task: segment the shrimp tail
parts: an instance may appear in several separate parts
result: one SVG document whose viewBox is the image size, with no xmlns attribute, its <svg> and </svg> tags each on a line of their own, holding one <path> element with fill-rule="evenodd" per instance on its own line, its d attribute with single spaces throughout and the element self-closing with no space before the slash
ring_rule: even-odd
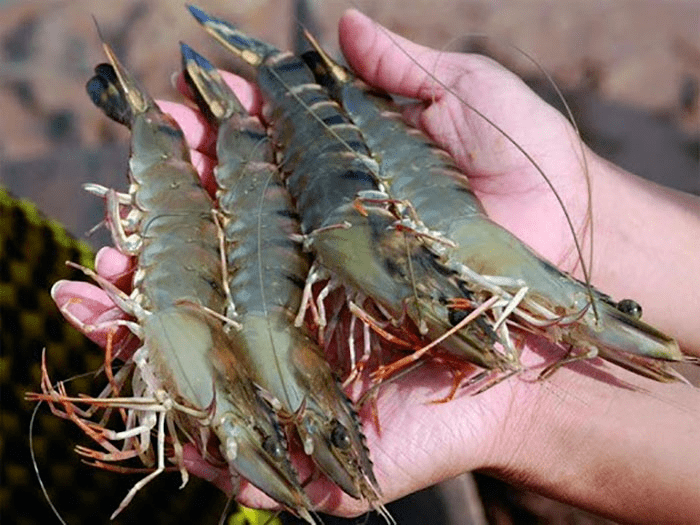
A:
<svg viewBox="0 0 700 525">
<path fill-rule="evenodd" d="M 153 100 L 138 84 L 134 78 L 120 62 L 113 50 L 107 43 L 103 41 L 103 47 L 110 63 L 102 63 L 95 67 L 95 75 L 86 83 L 86 89 L 93 103 L 103 111 L 109 118 L 130 128 L 136 114 L 144 113 L 155 105 Z"/>
<path fill-rule="evenodd" d="M 227 49 L 252 66 L 258 66 L 269 56 L 280 51 L 277 48 L 270 44 L 252 38 L 237 29 L 228 22 L 211 16 L 195 6 L 188 4 L 187 8 L 194 17 L 204 28 L 211 35 Z"/>
<path fill-rule="evenodd" d="M 95 67 L 95 75 L 86 83 L 86 90 L 93 103 L 99 108 L 111 119 L 130 128 L 133 117 L 133 113 L 113 67 L 109 64 L 103 63 Z"/>
<path fill-rule="evenodd" d="M 198 106 L 217 122 L 221 122 L 236 114 L 244 114 L 245 110 L 223 80 L 214 66 L 207 60 L 187 45 L 181 42 L 182 63 L 185 80 L 190 87 Z"/>
</svg>

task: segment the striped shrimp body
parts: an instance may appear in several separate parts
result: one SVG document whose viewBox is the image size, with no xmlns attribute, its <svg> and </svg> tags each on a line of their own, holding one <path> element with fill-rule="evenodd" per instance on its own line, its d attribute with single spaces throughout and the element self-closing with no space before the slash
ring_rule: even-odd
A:
<svg viewBox="0 0 700 525">
<path fill-rule="evenodd" d="M 454 242 L 456 246 L 444 248 L 445 265 L 456 270 L 470 286 L 507 298 L 522 294 L 509 322 L 527 330 L 543 334 L 556 342 L 564 342 L 589 351 L 585 357 L 598 355 L 636 372 L 660 381 L 676 380 L 676 376 L 666 370 L 660 361 L 682 361 L 688 359 L 681 353 L 676 341 L 641 321 L 626 306 L 634 303 L 628 300 L 615 303 L 609 297 L 560 271 L 507 231 L 489 219 L 465 177 L 448 154 L 436 146 L 426 135 L 406 124 L 388 95 L 372 92 L 346 69 L 331 60 L 307 33 L 315 50 L 305 55 L 317 78 L 340 104 L 360 130 L 380 165 L 379 174 L 391 198 L 408 201 L 422 225 Z"/>
<path fill-rule="evenodd" d="M 230 340 L 221 323 L 205 309 L 223 313 L 226 304 L 220 255 L 218 230 L 212 215 L 213 202 L 202 186 L 190 159 L 183 133 L 171 117 L 160 111 L 152 99 L 141 90 L 105 43 L 105 50 L 111 63 L 97 66 L 87 88 L 92 100 L 106 115 L 132 129 L 129 195 L 118 195 L 113 190 L 92 186 L 94 192 L 106 195 L 108 207 L 107 219 L 116 245 L 124 253 L 137 256 L 137 268 L 133 280 L 133 292 L 129 298 L 96 275 L 92 274 L 122 309 L 136 317 L 136 322 L 123 321 L 143 342 L 132 358 L 136 365 L 133 380 L 134 398 L 158 399 L 136 417 L 152 422 L 140 425 L 147 444 L 150 431 L 155 425 L 153 414 L 158 413 L 158 469 L 133 488 L 117 512 L 124 507 L 140 487 L 164 469 L 165 425 L 175 446 L 176 460 L 186 480 L 178 433 L 185 434 L 206 455 L 208 436 L 213 432 L 219 439 L 221 452 L 233 475 L 240 474 L 273 498 L 312 521 L 307 510 L 309 504 L 298 482 L 287 453 L 284 437 L 271 410 L 257 394 L 254 386 L 241 365 L 227 350 Z M 131 206 L 128 216 L 122 220 L 119 208 L 124 205 Z M 133 434 L 137 429 L 129 428 L 122 435 Z M 114 399 L 114 407 L 123 402 Z"/>
<path fill-rule="evenodd" d="M 407 234 L 396 227 L 397 216 L 389 199 L 376 178 L 377 167 L 359 131 L 315 81 L 313 74 L 301 59 L 245 35 L 226 22 L 212 17 L 190 5 L 191 13 L 218 41 L 257 70 L 256 80 L 264 99 L 263 115 L 271 127 L 272 138 L 281 151 L 280 164 L 286 175 L 286 184 L 296 204 L 306 245 L 317 257 L 306 287 L 314 280 L 314 268 L 321 267 L 320 275 L 332 275 L 348 287 L 374 299 L 395 321 L 410 316 L 423 334 L 440 335 L 453 326 L 442 322 L 449 317 L 450 307 L 448 299 L 460 295 L 455 272 L 443 266 L 419 235 Z M 486 342 L 491 334 L 487 323 L 473 323 L 467 329 L 456 332 L 444 341 L 444 347 L 486 368 L 508 368 L 512 365 Z"/>
<path fill-rule="evenodd" d="M 346 492 L 356 498 L 365 497 L 371 505 L 385 512 L 377 500 L 379 491 L 357 416 L 317 346 L 301 329 L 294 326 L 294 318 L 301 302 L 303 283 L 309 269 L 308 260 L 291 237 L 299 234 L 299 227 L 290 196 L 275 165 L 272 145 L 258 119 L 248 115 L 235 96 L 209 62 L 182 43 L 183 65 L 187 80 L 203 110 L 218 127 L 216 175 L 220 208 L 223 215 L 228 257 L 230 292 L 234 310 L 227 313 L 239 326 L 231 330 L 232 348 L 247 368 L 255 382 L 296 426 L 306 453 L 310 455 L 322 471 Z"/>
</svg>

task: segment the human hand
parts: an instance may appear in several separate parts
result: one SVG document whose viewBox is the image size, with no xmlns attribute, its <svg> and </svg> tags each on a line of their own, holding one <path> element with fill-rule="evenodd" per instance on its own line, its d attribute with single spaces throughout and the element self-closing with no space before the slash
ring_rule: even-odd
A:
<svg viewBox="0 0 700 525">
<path fill-rule="evenodd" d="M 54 296 L 58 304 L 67 308 L 80 323 L 95 325 L 124 316 L 122 312 L 113 305 L 107 294 L 95 286 L 75 283 L 61 283 L 54 289 Z M 182 127 L 192 148 L 193 160 L 207 186 L 211 189 L 211 173 L 214 139 L 216 135 L 199 113 L 183 106 L 164 103 L 160 103 L 162 108 L 172 114 Z M 107 279 L 128 290 L 133 260 L 111 249 L 106 249 L 101 251 L 96 260 L 97 271 Z M 213 481 L 221 481 L 225 484 L 228 478 L 228 472 L 221 473 L 211 468 L 202 468 L 202 463 L 188 453 L 188 464 L 196 473 Z M 246 106 L 254 113 L 259 110 L 257 98 L 252 92 L 248 101 L 242 92 L 250 88 L 245 84 L 233 85 Z M 325 499 L 321 504 L 323 508 L 330 510 L 334 508 L 338 512 L 353 512 L 351 505 L 342 501 L 343 497 L 339 497 L 337 501 Z M 321 490 L 318 483 L 312 483 L 308 489 L 313 501 L 318 501 L 329 493 L 327 489 Z M 418 403 L 422 408 L 430 401 L 436 398 L 438 388 L 425 389 Z M 102 345 L 106 343 L 106 330 L 91 330 L 88 334 Z M 248 503 L 258 503 L 250 493 L 240 495 Z M 123 340 L 123 333 L 115 338 L 115 349 L 119 348 Z M 118 355 L 123 359 L 129 357 L 125 350 Z M 432 462 L 432 457 L 425 455 L 424 462 Z M 390 483 L 381 480 L 382 485 L 390 488 Z M 403 446 L 400 440 L 393 439 L 393 443 Z M 397 425 L 389 425 L 386 429 L 397 429 Z M 398 426 L 400 433 L 409 427 Z M 396 497 L 396 494 L 387 493 L 388 497 Z M 444 385 L 449 387 L 449 381 L 443 381 Z M 418 434 L 420 429 L 415 429 L 414 434 Z M 230 491 L 230 482 L 225 488 Z M 227 77 L 235 84 L 233 77 Z M 421 420 L 413 417 L 413 422 Z M 465 416 L 462 421 L 469 421 Z M 411 391 L 410 396 L 416 395 Z"/>
<path fill-rule="evenodd" d="M 441 52 L 417 45 L 379 26 L 357 11 L 350 11 L 340 20 L 340 44 L 349 65 L 366 83 L 391 93 L 420 100 L 403 111 L 407 120 L 425 132 L 456 159 L 491 218 L 557 266 L 583 279 L 572 232 L 561 206 L 542 174 L 546 175 L 561 198 L 579 240 L 583 257 L 594 285 L 616 298 L 632 297 L 644 306 L 646 321 L 675 337 L 688 354 L 700 356 L 700 333 L 695 328 L 700 306 L 697 251 L 689 250 L 700 233 L 700 198 L 647 182 L 598 157 L 582 143 L 565 117 L 538 97 L 518 77 L 495 62 L 481 55 Z M 488 117 L 522 147 L 522 152 L 474 110 Z M 523 150 L 536 162 L 542 173 L 523 154 Z M 684 313 L 673 307 L 683 303 Z"/>
<path fill-rule="evenodd" d="M 418 371 L 380 389 L 376 406 L 381 428 L 380 434 L 365 417 L 365 430 L 379 483 L 386 499 L 390 500 L 474 468 L 491 469 L 506 477 L 553 492 L 540 478 L 551 473 L 552 454 L 537 457 L 554 438 L 561 445 L 557 452 L 598 458 L 599 452 L 581 439 L 593 433 L 580 419 L 597 421 L 599 426 L 622 413 L 643 415 L 650 402 L 613 394 L 608 386 L 566 370 L 559 371 L 548 383 L 531 383 L 515 380 L 502 383 L 476 397 L 458 395 L 452 402 L 441 404 L 431 403 L 447 394 L 452 379 L 439 365 L 427 364 Z M 563 236 L 554 235 L 540 246 L 535 234 L 517 230 L 518 223 L 537 220 L 547 216 L 555 207 L 546 204 L 545 192 L 525 163 L 520 163 L 508 145 L 501 143 L 501 157 L 491 154 L 489 148 L 501 140 L 474 120 L 466 119 L 462 128 L 445 129 L 443 116 L 455 109 L 439 98 L 425 111 L 415 107 L 407 113 L 413 122 L 421 124 L 437 139 L 458 137 L 468 131 L 479 138 L 469 150 L 479 149 L 472 159 L 458 148 L 453 152 L 469 174 L 473 169 L 477 191 L 493 217 L 519 235 L 534 237 L 531 245 L 553 260 L 568 251 Z M 162 103 L 162 107 L 179 121 L 193 149 L 193 159 L 208 188 L 212 188 L 211 176 L 215 135 L 198 112 L 184 106 Z M 82 319 L 93 320 L 120 315 L 100 289 L 81 290 L 63 284 L 57 290 L 56 299 L 59 304 L 76 295 L 94 300 L 68 306 Z M 365 505 L 331 488 L 327 481 L 319 480 L 308 485 L 309 496 L 323 510 L 342 515 L 352 515 L 366 510 Z M 96 261 L 97 271 L 125 286 L 128 282 L 129 260 L 113 250 L 101 252 Z M 227 473 L 210 468 L 190 451 L 187 456 L 188 469 L 230 491 Z M 512 87 L 515 80 L 506 72 L 485 59 L 475 59 L 479 67 L 473 72 L 496 87 L 502 83 Z M 226 76 L 243 102 L 252 113 L 259 112 L 260 100 L 256 90 L 238 78 Z M 516 91 L 525 103 L 518 106 L 527 114 L 541 111 L 564 126 L 545 104 L 522 91 L 528 89 L 516 83 Z M 510 206 L 524 206 L 525 197 L 530 197 L 527 204 L 539 203 L 539 211 L 532 213 L 522 209 L 518 219 L 508 224 L 507 206 L 500 204 L 501 192 L 511 202 Z M 341 20 L 341 42 L 351 30 L 355 42 L 365 39 L 357 25 L 364 23 L 352 14 Z M 241 497 L 246 504 L 264 505 L 270 502 L 246 486 Z M 524 174 L 528 183 L 515 192 L 508 190 L 504 180 Z M 554 437 L 537 442 L 532 426 L 545 429 Z M 409 96 L 385 78 L 381 87 Z M 345 47 L 351 64 L 361 73 L 363 68 L 352 61 L 352 52 Z M 560 153 L 543 150 L 544 162 Z M 104 344 L 104 334 L 94 332 L 90 336 Z M 601 399 L 609 407 L 607 415 L 599 410 Z M 575 425 L 566 410 L 577 410 Z M 624 448 L 626 443 L 622 440 L 609 448 Z M 521 129 L 522 135 L 528 135 L 533 129 Z M 564 497 L 572 499 L 570 487 Z M 527 146 L 528 150 L 547 140 Z M 424 122 L 432 123 L 434 132 Z"/>
</svg>

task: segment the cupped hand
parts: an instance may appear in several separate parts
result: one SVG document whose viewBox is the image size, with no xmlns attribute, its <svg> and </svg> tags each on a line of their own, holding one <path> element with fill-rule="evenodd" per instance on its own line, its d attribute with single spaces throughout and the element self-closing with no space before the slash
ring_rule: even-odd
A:
<svg viewBox="0 0 700 525">
<path fill-rule="evenodd" d="M 419 377 L 408 377 L 381 389 L 376 405 L 381 424 L 381 432 L 370 423 L 370 418 L 365 414 L 365 431 L 381 489 L 386 500 L 391 500 L 483 464 L 487 454 L 488 445 L 481 437 L 491 434 L 485 427 L 491 427 L 498 418 L 484 419 L 490 414 L 489 401 L 466 398 L 445 404 L 431 403 L 447 395 L 453 382 L 444 368 L 426 364 Z M 53 295 L 56 303 L 72 316 L 72 321 L 98 344 L 105 346 L 110 329 L 105 323 L 126 317 L 104 290 L 92 284 L 64 281 L 54 286 Z M 191 106 L 162 101 L 158 105 L 174 117 L 181 127 L 191 148 L 192 160 L 205 186 L 213 193 L 215 187 L 212 172 L 215 162 L 216 133 L 203 116 Z M 305 488 L 318 509 L 342 515 L 353 515 L 367 510 L 366 504 L 347 496 L 325 479 L 315 479 Z M 135 261 L 112 247 L 101 249 L 95 260 L 96 272 L 128 293 Z M 227 470 L 214 468 L 201 458 L 192 447 L 185 450 L 185 464 L 191 472 L 212 482 L 229 494 L 234 490 Z M 258 91 L 250 84 L 237 77 L 224 73 L 224 78 L 236 92 L 245 107 L 253 114 L 260 114 L 261 100 Z M 127 359 L 138 343 L 122 326 L 113 339 L 113 354 L 122 359 Z M 244 484 L 238 498 L 246 504 L 253 506 L 269 506 L 273 503 L 255 488 Z M 178 87 L 186 93 L 187 87 L 181 80 Z M 103 325 L 103 328 L 89 330 L 87 326 Z"/>
<path fill-rule="evenodd" d="M 585 364 L 561 370 L 545 383 L 520 377 L 499 383 L 475 397 L 459 393 L 448 403 L 436 403 L 451 390 L 453 376 L 441 364 L 425 364 L 418 370 L 380 387 L 375 406 L 380 428 L 373 426 L 368 407 L 362 411 L 364 429 L 379 484 L 386 502 L 475 468 L 488 469 L 502 476 L 597 511 L 629 520 L 628 506 L 599 495 L 590 479 L 604 474 L 612 463 L 623 473 L 637 465 L 641 449 L 655 461 L 671 463 L 661 450 L 649 451 L 650 442 L 622 437 L 600 445 L 619 426 L 643 434 L 661 422 L 681 450 L 692 448 L 686 415 L 698 411 L 692 408 L 697 395 L 677 387 L 665 389 L 628 374 L 623 378 L 632 389 L 620 392 L 601 380 L 612 378 Z M 353 10 L 340 19 L 340 42 L 349 64 L 369 85 L 421 101 L 406 108 L 405 117 L 432 137 L 456 158 L 491 217 L 555 263 L 575 262 L 571 232 L 559 204 L 539 170 L 548 176 L 560 195 L 577 231 L 583 231 L 588 218 L 588 183 L 582 152 L 596 169 L 597 158 L 584 147 L 565 118 L 535 95 L 520 79 L 491 60 L 476 55 L 446 54 L 423 48 L 391 34 Z M 353 515 L 367 510 L 366 503 L 354 500 L 323 479 L 309 483 L 306 490 L 319 509 L 340 515 Z M 252 87 L 233 77 L 226 77 L 253 113 L 260 112 L 260 97 Z M 522 362 L 532 364 L 539 354 L 557 355 L 553 346 L 535 337 L 527 339 Z M 539 169 L 516 147 L 471 108 L 475 108 L 499 126 L 535 160 Z M 208 144 L 199 150 L 211 156 L 212 133 L 205 127 L 193 144 Z M 672 491 L 675 472 L 693 470 L 682 466 L 665 478 L 654 482 Z M 644 483 L 644 467 L 631 476 L 640 484 Z M 414 59 L 439 78 L 442 85 L 415 64 Z M 647 396 L 633 389 L 638 385 L 652 394 Z M 661 413 L 659 421 L 647 415 Z"/>
<path fill-rule="evenodd" d="M 528 159 L 500 133 L 469 108 L 474 107 L 494 121 L 533 157 L 561 194 L 578 229 L 586 222 L 587 188 L 576 135 L 563 117 L 533 94 L 517 77 L 488 59 L 474 55 L 442 53 L 424 48 L 391 34 L 353 10 L 340 19 L 340 40 L 348 62 L 366 82 L 389 92 L 423 101 L 407 108 L 406 117 L 449 151 L 463 167 L 490 216 L 556 263 L 572 253 L 571 234 L 550 188 Z M 503 433 L 515 425 L 505 423 L 507 417 L 526 418 L 512 409 L 516 396 L 521 404 L 552 392 L 551 387 L 506 380 L 476 397 L 458 395 L 449 403 L 434 403 L 448 393 L 453 383 L 450 373 L 438 364 L 427 364 L 417 371 L 381 387 L 375 404 L 381 428 L 373 426 L 367 410 L 363 411 L 364 430 L 383 496 L 388 501 L 472 469 L 503 465 L 503 443 L 513 438 Z M 181 126 L 192 149 L 192 160 L 209 192 L 214 192 L 215 133 L 200 113 L 189 106 L 160 101 L 161 108 L 171 114 Z M 83 283 L 61 282 L 54 290 L 54 299 L 80 321 L 91 324 L 125 316 L 101 288 Z M 368 509 L 365 503 L 350 498 L 324 479 L 311 481 L 306 489 L 318 509 L 340 515 L 355 515 Z M 134 261 L 110 247 L 99 252 L 95 267 L 101 275 L 128 291 Z M 212 468 L 191 448 L 186 451 L 186 466 L 195 474 L 213 482 L 228 493 L 233 490 L 227 471 Z M 234 75 L 223 75 L 251 114 L 260 114 L 261 98 L 255 87 Z M 271 501 L 254 488 L 244 485 L 238 499 L 252 506 L 269 506 Z M 106 330 L 91 331 L 88 336 L 104 346 Z M 442 83 L 435 82 L 414 60 L 438 77 Z M 120 357 L 128 357 L 128 347 Z M 568 370 L 558 374 L 567 378 Z M 186 93 L 183 81 L 178 86 Z"/>
</svg>

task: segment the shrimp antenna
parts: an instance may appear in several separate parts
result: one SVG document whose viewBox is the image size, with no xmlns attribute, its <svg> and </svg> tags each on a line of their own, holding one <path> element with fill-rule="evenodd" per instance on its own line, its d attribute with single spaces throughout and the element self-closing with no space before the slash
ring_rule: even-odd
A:
<svg viewBox="0 0 700 525">
<path fill-rule="evenodd" d="M 587 157 L 580 130 L 571 108 L 555 80 L 546 68 L 528 52 L 508 40 L 503 40 L 506 45 L 523 56 L 537 68 L 540 73 L 544 76 L 547 82 L 553 89 L 557 97 L 561 102 L 565 110 L 567 118 L 574 129 L 576 135 L 579 139 L 580 153 L 580 159 L 586 180 L 587 198 L 587 219 L 584 223 L 585 230 L 585 224 L 589 224 L 590 233 L 589 238 L 589 251 L 588 272 L 592 270 L 594 249 L 593 244 L 594 240 L 593 233 L 593 214 L 592 191 Z M 485 33 L 471 33 L 467 36 L 475 38 L 482 38 L 488 40 L 501 40 Z M 592 310 L 598 320 L 598 312 L 593 300 L 592 302 Z M 585 283 L 589 289 L 589 293 L 591 285 L 590 279 L 586 278 Z M 574 241 L 578 240 L 576 232 L 572 231 Z M 584 265 L 581 269 L 586 277 L 586 267 Z M 559 201 L 564 213 L 566 213 L 563 203 Z M 579 257 L 579 263 L 583 265 L 582 259 Z M 578 242 L 576 246 L 578 249 Z"/>
<path fill-rule="evenodd" d="M 33 409 L 29 425 L 29 446 L 32 465 L 42 492 L 53 513 L 62 525 L 68 525 L 62 517 L 59 511 L 54 504 L 49 494 L 43 479 L 38 463 L 35 452 L 34 443 L 34 430 L 36 418 L 40 407 L 44 401 L 40 400 Z M 88 377 L 94 373 L 99 372 L 99 370 L 82 373 L 72 377 L 64 381 L 64 383 L 85 377 Z M 52 387 L 56 388 L 59 383 L 55 383 Z"/>
<path fill-rule="evenodd" d="M 34 425 L 39 408 L 44 401 L 39 401 L 32 411 L 32 415 L 30 420 L 29 433 L 29 442 L 30 454 L 33 468 L 35 472 L 41 488 L 41 490 L 46 500 L 56 517 L 62 525 L 67 525 L 57 508 L 55 506 L 45 486 L 37 461 L 34 448 Z"/>
</svg>

